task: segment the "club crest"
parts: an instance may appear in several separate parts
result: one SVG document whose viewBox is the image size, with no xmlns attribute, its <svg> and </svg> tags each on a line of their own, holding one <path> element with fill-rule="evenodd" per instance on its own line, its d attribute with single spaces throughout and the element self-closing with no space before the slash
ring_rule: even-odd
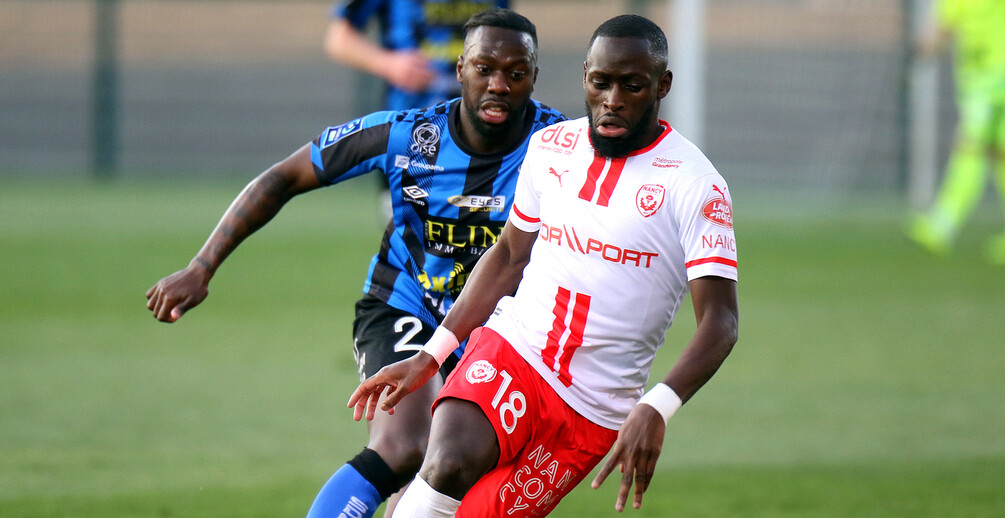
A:
<svg viewBox="0 0 1005 518">
<path fill-rule="evenodd" d="M 468 382 L 472 384 L 481 383 L 486 383 L 491 381 L 495 378 L 497 371 L 495 367 L 489 362 L 485 360 L 478 360 L 471 365 L 466 372 L 465 377 Z"/>
<path fill-rule="evenodd" d="M 662 185 L 654 184 L 645 184 L 638 190 L 636 198 L 636 206 L 642 216 L 648 218 L 657 212 L 663 205 L 665 198 L 665 189 Z"/>
<path fill-rule="evenodd" d="M 412 143 L 409 149 L 415 153 L 420 153 L 426 157 L 431 158 L 437 154 L 440 142 L 440 130 L 436 125 L 428 122 L 425 122 L 416 126 L 412 132 Z"/>
</svg>

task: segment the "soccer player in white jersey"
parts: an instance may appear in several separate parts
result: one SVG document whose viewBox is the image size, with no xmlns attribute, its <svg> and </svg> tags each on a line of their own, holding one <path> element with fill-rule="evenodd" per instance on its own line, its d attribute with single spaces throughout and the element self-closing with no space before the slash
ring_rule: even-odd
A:
<svg viewBox="0 0 1005 518">
<path fill-rule="evenodd" d="M 422 468 L 395 510 L 394 517 L 479 517 L 544 516 L 611 451 L 593 484 L 597 488 L 616 467 L 623 473 L 615 508 L 623 511 L 634 483 L 633 507 L 640 507 L 660 453 L 667 421 L 717 370 L 737 340 L 736 253 L 730 194 L 725 182 L 701 152 L 658 116 L 659 105 L 670 89 L 666 37 L 657 25 L 642 16 L 626 15 L 608 20 L 594 32 L 584 67 L 587 117 L 554 125 L 535 133 L 523 165 L 511 214 L 500 238 L 477 265 L 464 292 L 420 354 L 385 368 L 361 384 L 349 401 L 357 418 L 372 418 L 384 389 L 391 389 L 381 406 L 386 411 L 430 378 L 458 340 L 469 339 L 465 355 L 441 391 L 434 407 L 430 442 Z M 653 358 L 689 289 L 697 322 L 696 332 L 668 374 L 651 390 L 643 395 Z"/>
</svg>

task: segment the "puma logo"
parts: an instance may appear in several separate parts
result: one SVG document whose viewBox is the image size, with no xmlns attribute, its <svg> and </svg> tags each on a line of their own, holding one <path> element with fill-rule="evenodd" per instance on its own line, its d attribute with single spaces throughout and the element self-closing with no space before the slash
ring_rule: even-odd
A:
<svg viewBox="0 0 1005 518">
<path fill-rule="evenodd" d="M 553 168 L 549 167 L 549 174 L 550 174 L 554 176 L 558 179 L 560 186 L 562 186 L 562 175 L 563 175 L 568 172 L 568 170 L 561 172 L 563 173 L 559 173 Z"/>
<path fill-rule="evenodd" d="M 713 190 L 717 192 L 721 195 L 723 200 L 727 199 L 726 198 L 725 193 L 717 186 L 713 185 Z"/>
</svg>

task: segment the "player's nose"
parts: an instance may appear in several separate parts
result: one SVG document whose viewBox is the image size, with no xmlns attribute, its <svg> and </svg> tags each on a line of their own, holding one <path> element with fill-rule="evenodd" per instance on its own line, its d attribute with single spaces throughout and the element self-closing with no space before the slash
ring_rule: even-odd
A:
<svg viewBox="0 0 1005 518">
<path fill-rule="evenodd" d="M 509 82 L 507 80 L 506 74 L 501 71 L 498 71 L 493 73 L 489 76 L 488 91 L 494 94 L 504 94 L 509 92 L 510 88 Z"/>
<path fill-rule="evenodd" d="M 624 92 L 622 88 L 613 84 L 611 87 L 604 92 L 603 99 L 603 104 L 606 109 L 612 112 L 617 111 L 624 107 Z"/>
</svg>

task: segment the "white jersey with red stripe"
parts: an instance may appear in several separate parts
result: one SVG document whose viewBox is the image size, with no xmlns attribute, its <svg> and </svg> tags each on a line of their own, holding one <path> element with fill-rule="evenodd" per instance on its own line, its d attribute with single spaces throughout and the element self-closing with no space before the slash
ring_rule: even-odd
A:
<svg viewBox="0 0 1005 518">
<path fill-rule="evenodd" d="M 617 430 L 644 391 L 653 358 L 688 290 L 688 281 L 709 275 L 737 279 L 736 252 L 730 195 L 725 182 L 700 150 L 661 120 L 664 131 L 653 144 L 626 157 L 613 159 L 596 156 L 590 142 L 588 120 L 584 118 L 553 125 L 534 134 L 521 172 L 509 221 L 523 231 L 539 233 L 516 295 L 502 299 L 486 325 L 505 337 L 573 408 L 598 425 Z"/>
</svg>

